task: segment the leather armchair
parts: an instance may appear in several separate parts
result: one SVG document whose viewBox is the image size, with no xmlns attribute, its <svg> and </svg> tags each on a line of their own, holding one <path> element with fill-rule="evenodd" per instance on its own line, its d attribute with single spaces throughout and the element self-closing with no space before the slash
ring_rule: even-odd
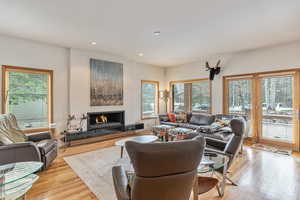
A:
<svg viewBox="0 0 300 200">
<path fill-rule="evenodd" d="M 223 144 L 224 148 L 222 149 L 220 145 L 216 147 L 217 146 L 208 146 L 205 148 L 205 152 L 215 153 L 224 155 L 228 157 L 229 158 L 228 167 L 228 171 L 234 160 L 238 154 L 241 149 L 243 142 L 246 130 L 246 121 L 242 118 L 231 119 L 230 124 L 231 128 L 234 135 L 230 140 L 228 143 L 221 143 L 219 144 Z M 227 176 L 226 175 L 226 179 L 234 185 L 238 185 L 233 181 Z M 224 172 L 222 168 L 218 170 L 220 173 Z M 214 141 L 217 142 L 221 142 L 219 141 Z"/>
<path fill-rule="evenodd" d="M 8 138 L 5 139 L 6 144 L 0 144 L 0 165 L 17 162 L 35 161 L 44 162 L 43 169 L 47 169 L 52 162 L 57 156 L 58 150 L 58 145 L 56 140 L 51 138 L 50 132 L 41 132 L 39 133 L 34 133 L 26 135 L 27 140 L 24 142 L 14 142 Z M 6 115 L 1 115 L 0 120 L 0 131 L 1 139 L 13 132 L 23 133 L 17 125 L 15 118 L 12 114 L 4 114 Z"/>
<path fill-rule="evenodd" d="M 117 166 L 113 167 L 112 172 L 113 180 L 117 197 L 118 200 L 171 200 L 188 200 L 197 176 L 197 168 L 202 158 L 205 145 L 205 139 L 202 137 L 197 137 L 191 140 L 178 141 L 174 142 L 162 143 L 142 144 L 131 141 L 126 142 L 125 146 L 133 166 L 135 173 L 131 186 L 129 186 L 125 171 L 121 166 Z"/>
</svg>

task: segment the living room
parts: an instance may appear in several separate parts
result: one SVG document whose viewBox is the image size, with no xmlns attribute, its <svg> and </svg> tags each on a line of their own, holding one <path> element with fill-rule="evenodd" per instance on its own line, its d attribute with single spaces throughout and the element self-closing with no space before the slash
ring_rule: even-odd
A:
<svg viewBox="0 0 300 200">
<path fill-rule="evenodd" d="M 299 123 L 300 75 L 299 59 L 300 45 L 300 3 L 296 1 L 234 1 L 230 2 L 210 1 L 173 2 L 139 1 L 126 2 L 93 0 L 88 3 L 67 0 L 43 2 L 32 0 L 24 2 L 11 0 L 1 3 L 0 35 L 1 95 L 2 114 L 1 121 L 0 171 L 7 177 L 0 186 L 1 199 L 119 199 L 183 199 L 298 199 L 300 143 Z M 128 196 L 120 197 L 118 185 L 118 164 L 128 171 L 137 171 L 135 160 L 131 160 L 140 144 L 142 148 L 157 148 L 161 151 L 171 151 L 167 159 L 148 157 L 161 164 L 150 164 L 154 174 L 166 163 L 186 163 L 190 168 L 186 153 L 194 146 L 202 145 L 198 165 L 203 167 L 193 177 L 199 184 L 181 184 L 185 181 L 168 181 L 169 187 L 150 186 L 142 185 L 134 178 Z M 9 174 L 17 170 L 20 163 L 30 168 L 13 186 Z M 228 157 L 220 155 L 236 140 L 240 146 Z M 225 149 L 211 153 L 217 142 L 221 142 Z M 172 157 L 172 149 L 177 149 L 178 156 Z M 191 144 L 189 148 L 184 148 L 182 143 Z M 128 180 L 138 175 L 131 176 L 127 173 Z M 236 128 L 233 122 L 243 127 Z M 142 188 L 144 195 L 137 192 Z M 172 165 L 165 167 L 172 171 Z M 147 169 L 145 162 L 141 167 Z M 174 192 L 174 187 L 178 187 L 178 191 Z M 158 192 L 151 192 L 155 187 Z M 12 188 L 20 188 L 13 192 Z"/>
</svg>

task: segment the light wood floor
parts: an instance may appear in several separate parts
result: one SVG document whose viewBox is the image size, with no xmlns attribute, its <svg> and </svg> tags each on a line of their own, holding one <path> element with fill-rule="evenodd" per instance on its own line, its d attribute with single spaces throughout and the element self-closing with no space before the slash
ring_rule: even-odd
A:
<svg viewBox="0 0 300 200">
<path fill-rule="evenodd" d="M 243 154 L 239 156 L 235 164 L 231 169 L 232 178 L 240 185 L 238 186 L 227 185 L 224 198 L 217 197 L 217 193 L 214 189 L 208 193 L 199 197 L 202 200 L 214 199 L 233 200 L 300 200 L 300 154 L 298 153 L 291 156 L 285 156 L 262 151 L 253 150 L 251 147 L 245 147 Z M 112 146 L 117 139 L 73 147 L 69 147 L 66 151 L 61 150 L 59 156 L 47 171 L 40 173 L 40 178 L 27 195 L 27 199 L 32 200 L 93 200 L 97 199 L 93 194 L 67 164 L 63 159 L 63 157 L 99 149 Z"/>
</svg>

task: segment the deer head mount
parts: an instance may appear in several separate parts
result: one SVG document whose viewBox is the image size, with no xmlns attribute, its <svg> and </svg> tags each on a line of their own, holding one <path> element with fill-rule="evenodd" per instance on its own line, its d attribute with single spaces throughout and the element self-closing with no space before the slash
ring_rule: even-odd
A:
<svg viewBox="0 0 300 200">
<path fill-rule="evenodd" d="M 214 76 L 219 74 L 220 73 L 220 69 L 221 69 L 219 65 L 220 65 L 221 61 L 222 60 L 218 60 L 218 61 L 215 67 L 210 67 L 208 62 L 206 62 L 206 67 L 207 69 L 205 70 L 210 72 L 209 75 L 209 79 L 212 80 L 214 79 Z"/>
</svg>

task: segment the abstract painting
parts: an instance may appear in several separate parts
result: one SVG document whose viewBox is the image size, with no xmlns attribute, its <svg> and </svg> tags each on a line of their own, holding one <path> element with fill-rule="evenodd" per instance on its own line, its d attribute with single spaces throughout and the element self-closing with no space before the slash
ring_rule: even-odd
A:
<svg viewBox="0 0 300 200">
<path fill-rule="evenodd" d="M 90 106 L 112 106 L 123 105 L 123 64 L 107 61 L 102 60 L 90 59 Z"/>
</svg>

